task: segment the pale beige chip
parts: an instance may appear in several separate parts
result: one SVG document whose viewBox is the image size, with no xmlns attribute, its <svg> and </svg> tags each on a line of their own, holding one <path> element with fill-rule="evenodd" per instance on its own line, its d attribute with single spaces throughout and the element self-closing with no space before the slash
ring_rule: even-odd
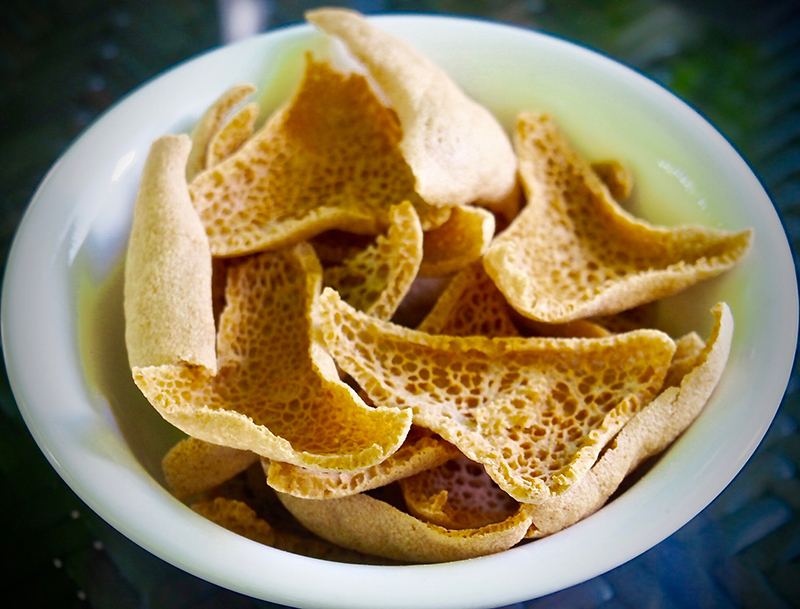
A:
<svg viewBox="0 0 800 609">
<path fill-rule="evenodd" d="M 406 441 L 396 452 L 380 463 L 360 471 L 343 473 L 317 472 L 277 461 L 263 462 L 267 475 L 267 483 L 276 491 L 307 499 L 328 499 L 348 496 L 379 487 L 442 464 L 460 454 L 455 447 L 423 428 L 412 426 Z"/>
<path fill-rule="evenodd" d="M 722 376 L 729 355 L 733 329 L 733 320 L 729 307 L 721 302 L 712 309 L 716 323 L 704 348 L 697 354 L 698 337 L 690 335 L 679 341 L 680 353 L 676 352 L 678 369 L 671 371 L 672 383 L 628 422 L 582 481 L 559 496 L 537 506 L 528 505 L 524 508 L 531 516 L 534 522 L 527 537 L 541 537 L 554 533 L 575 523 L 598 510 L 619 486 L 623 479 L 646 459 L 663 451 L 691 424 L 702 410 Z"/>
<path fill-rule="evenodd" d="M 207 155 L 205 167 L 211 167 L 219 163 L 233 154 L 252 137 L 259 112 L 259 107 L 257 103 L 250 103 L 238 110 L 223 127 L 212 136 L 208 144 Z"/>
<path fill-rule="evenodd" d="M 437 433 L 471 459 L 482 464 L 498 485 L 520 502 L 540 503 L 564 491 L 585 475 L 608 440 L 660 390 L 676 345 L 666 334 L 655 330 L 643 330 L 597 339 L 451 337 L 423 333 L 371 318 L 345 304 L 334 291 L 326 289 L 319 300 L 320 326 L 327 347 L 342 370 L 351 375 L 376 405 L 400 405 L 414 412 L 414 422 Z"/>
<path fill-rule="evenodd" d="M 134 381 L 162 416 L 189 435 L 213 443 L 252 451 L 262 456 L 315 469 L 342 471 L 362 469 L 382 461 L 400 447 L 411 425 L 411 414 L 395 408 L 369 408 L 339 377 L 335 365 L 312 331 L 310 314 L 321 284 L 321 269 L 310 245 L 302 243 L 292 248 L 248 257 L 231 265 L 228 274 L 225 308 L 221 316 L 218 343 L 218 373 L 212 377 L 196 366 L 174 365 L 134 368 Z"/>
<path fill-rule="evenodd" d="M 259 459 L 255 453 L 209 443 L 195 438 L 189 437 L 177 443 L 162 460 L 162 468 L 167 483 L 173 495 L 179 499 L 184 500 L 215 487 L 244 471 Z"/>
<path fill-rule="evenodd" d="M 615 203 L 588 164 L 572 148 L 548 114 L 524 113 L 519 118 L 515 141 L 520 161 L 520 173 L 528 199 L 527 204 L 506 231 L 495 239 L 484 258 L 485 267 L 511 305 L 524 316 L 551 323 L 611 314 L 668 296 L 702 280 L 719 274 L 735 265 L 748 250 L 753 231 L 732 232 L 693 226 L 669 228 L 655 226 L 631 216 Z"/>
<path fill-rule="evenodd" d="M 591 163 L 591 168 L 601 181 L 605 184 L 614 200 L 621 203 L 627 200 L 630 196 L 633 189 L 634 182 L 633 175 L 629 167 L 623 162 L 616 160 L 609 160 L 605 161 L 596 161 Z"/>
<path fill-rule="evenodd" d="M 421 520 L 450 529 L 478 528 L 504 521 L 514 515 L 518 510 L 520 504 L 512 498 L 491 479 L 482 466 L 461 455 L 444 464 L 399 481 L 408 511 Z"/>
<path fill-rule="evenodd" d="M 444 276 L 460 270 L 469 264 L 479 259 L 486 251 L 494 235 L 495 227 L 495 218 L 492 213 L 482 208 L 471 206 L 454 207 L 448 220 L 440 226 L 425 232 L 423 249 L 424 255 L 419 273 L 424 276 Z"/>
<path fill-rule="evenodd" d="M 400 148 L 413 173 L 417 192 L 428 203 L 439 206 L 454 206 L 479 202 L 485 206 L 505 205 L 516 184 L 516 159 L 507 134 L 489 111 L 466 95 L 447 73 L 405 42 L 375 26 L 354 10 L 335 8 L 324 8 L 306 12 L 306 19 L 327 33 L 342 40 L 357 60 L 363 64 L 397 113 L 402 129 Z"/>
<path fill-rule="evenodd" d="M 197 175 L 190 185 L 192 198 L 208 234 L 214 256 L 232 256 L 284 246 L 336 228 L 358 233 L 376 234 L 388 228 L 390 208 L 405 201 L 411 201 L 417 209 L 424 229 L 439 225 L 447 219 L 451 211 L 427 206 L 414 190 L 414 178 L 398 147 L 401 131 L 395 113 L 381 104 L 362 75 L 337 73 L 326 63 L 315 61 L 309 56 L 303 80 L 295 96 L 283 107 L 274 113 L 259 131 L 227 159 Z"/>
<path fill-rule="evenodd" d="M 423 233 L 415 207 L 407 201 L 390 209 L 390 225 L 387 234 L 378 236 L 375 243 L 346 259 L 339 265 L 326 268 L 323 273 L 323 284 L 336 290 L 351 305 L 381 319 L 390 319 L 409 290 L 418 273 L 423 256 Z"/>
<path fill-rule="evenodd" d="M 479 528 L 452 530 L 424 522 L 380 500 L 363 493 L 348 497 L 326 500 L 304 499 L 278 493 L 281 502 L 304 526 L 321 537 L 340 546 L 369 554 L 407 562 L 431 563 L 461 560 L 496 553 L 512 547 L 522 539 L 530 525 L 530 517 L 521 509 L 504 521 Z"/>
<path fill-rule="evenodd" d="M 206 111 L 195 126 L 191 134 L 192 146 L 186 165 L 186 180 L 191 182 L 192 178 L 207 167 L 207 161 L 209 150 L 209 144 L 224 125 L 232 111 L 249 96 L 256 92 L 256 87 L 248 82 L 233 87 L 221 95 Z"/>
<path fill-rule="evenodd" d="M 203 367 L 212 375 L 216 370 L 215 331 L 212 298 L 212 259 L 206 234 L 190 200 L 185 177 L 185 169 L 191 143 L 188 137 L 167 135 L 152 143 L 144 168 L 133 212 L 133 220 L 125 265 L 124 304 L 126 346 L 131 367 L 141 367 L 183 363 Z"/>
</svg>

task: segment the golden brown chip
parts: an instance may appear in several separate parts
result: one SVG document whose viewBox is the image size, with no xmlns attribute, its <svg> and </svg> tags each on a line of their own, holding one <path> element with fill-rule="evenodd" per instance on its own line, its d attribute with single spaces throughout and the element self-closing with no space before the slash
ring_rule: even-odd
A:
<svg viewBox="0 0 800 609">
<path fill-rule="evenodd" d="M 167 482 L 173 495 L 179 499 L 184 500 L 217 486 L 244 471 L 259 459 L 253 452 L 212 444 L 192 437 L 179 441 L 167 454 L 162 461 L 162 468 Z"/>
<path fill-rule="evenodd" d="M 209 142 L 205 167 L 212 167 L 233 154 L 253 135 L 255 123 L 259 113 L 259 107 L 257 103 L 249 103 L 233 115 L 229 121 L 212 136 Z"/>
<path fill-rule="evenodd" d="M 566 490 L 587 472 L 608 440 L 660 389 L 675 348 L 673 340 L 657 330 L 641 330 L 599 339 L 506 338 L 435 336 L 365 316 L 342 301 L 335 292 L 326 288 L 319 301 L 320 325 L 324 340 L 338 365 L 355 379 L 376 405 L 399 405 L 414 411 L 414 422 L 439 434 L 472 460 L 481 463 L 499 486 L 520 502 L 539 503 Z"/>
<path fill-rule="evenodd" d="M 399 482 L 406 505 L 410 513 L 421 520 L 450 529 L 460 529 L 477 528 L 501 522 L 513 516 L 519 510 L 519 503 L 513 499 L 490 478 L 483 467 L 462 455 L 439 466 L 400 480 Z"/>
<path fill-rule="evenodd" d="M 520 159 L 520 173 L 528 198 L 527 204 L 508 229 L 494 240 L 484 258 L 486 270 L 515 309 L 527 317 L 546 322 L 565 322 L 580 318 L 611 314 L 673 294 L 703 279 L 714 276 L 732 267 L 748 250 L 753 231 L 731 232 L 691 226 L 672 228 L 657 227 L 631 216 L 614 202 L 587 163 L 572 148 L 547 114 L 523 113 L 519 119 L 515 142 Z"/>
<path fill-rule="evenodd" d="M 448 220 L 440 226 L 425 232 L 424 237 L 424 255 L 419 273 L 424 276 L 442 276 L 458 271 L 481 257 L 485 252 L 494 235 L 495 219 L 492 213 L 484 209 L 472 206 L 454 207 Z"/>
<path fill-rule="evenodd" d="M 698 337 L 690 335 L 680 341 L 676 368 L 670 371 L 671 384 L 627 423 L 583 480 L 562 494 L 538 506 L 527 505 L 524 509 L 532 516 L 533 522 L 529 537 L 542 537 L 558 531 L 593 513 L 604 504 L 626 476 L 647 458 L 663 451 L 691 424 L 702 410 L 721 377 L 729 354 L 733 328 L 733 320 L 728 306 L 721 302 L 712 310 L 715 320 L 715 325 L 704 349 L 697 353 Z"/>
<path fill-rule="evenodd" d="M 216 370 L 215 331 L 212 303 L 212 262 L 207 237 L 190 200 L 185 177 L 185 168 L 191 144 L 188 136 L 163 136 L 153 143 L 145 164 L 133 213 L 133 221 L 125 266 L 124 300 L 126 345 L 131 368 L 183 363 L 203 367 L 212 375 Z"/>
<path fill-rule="evenodd" d="M 257 89 L 254 85 L 248 83 L 235 86 L 228 90 L 207 109 L 196 125 L 191 135 L 192 145 L 186 165 L 186 181 L 191 181 L 193 177 L 205 169 L 209 150 L 209 143 L 223 126 L 232 110 L 246 98 L 254 93 Z"/>
<path fill-rule="evenodd" d="M 520 509 L 511 517 L 501 522 L 474 529 L 451 530 L 421 521 L 380 500 L 363 493 L 348 497 L 326 500 L 304 499 L 278 493 L 281 502 L 304 526 L 321 537 L 343 547 L 374 555 L 402 561 L 428 563 L 460 560 L 499 552 L 512 547 L 523 538 L 530 524 L 530 518 Z"/>
<path fill-rule="evenodd" d="M 352 495 L 382 486 L 439 465 L 460 454 L 457 449 L 425 429 L 413 425 L 404 444 L 396 452 L 380 463 L 360 471 L 343 473 L 318 472 L 276 461 L 264 462 L 268 484 L 277 491 L 308 499 L 328 499 Z"/>
<path fill-rule="evenodd" d="M 407 293 L 419 270 L 423 254 L 423 234 L 418 215 L 410 202 L 406 201 L 390 210 L 390 226 L 387 234 L 378 236 L 375 243 L 346 260 L 340 265 L 326 268 L 323 273 L 323 284 L 334 288 L 351 305 L 381 319 L 390 319 Z"/>
<path fill-rule="evenodd" d="M 240 501 L 221 497 L 217 497 L 212 500 L 199 502 L 192 505 L 192 509 L 199 514 L 217 524 L 231 531 L 257 542 L 270 546 L 275 546 L 276 540 L 276 532 L 267 521 L 259 517 L 257 513 L 245 503 Z"/>
<path fill-rule="evenodd" d="M 427 203 L 439 206 L 453 206 L 477 202 L 489 206 L 505 203 L 516 184 L 516 159 L 506 133 L 488 110 L 465 95 L 448 74 L 402 40 L 374 26 L 360 14 L 349 9 L 325 8 L 306 12 L 306 19 L 330 35 L 340 38 L 357 60 L 365 66 L 397 114 L 402 128 L 401 151 L 415 178 L 416 190 Z"/>
<path fill-rule="evenodd" d="M 616 160 L 608 160 L 606 161 L 597 161 L 591 163 L 591 168 L 598 177 L 608 189 L 614 200 L 618 202 L 623 202 L 629 198 L 633 188 L 633 176 L 628 166 L 620 161 Z"/>
<path fill-rule="evenodd" d="M 389 227 L 390 208 L 407 200 L 416 206 L 424 229 L 446 221 L 449 209 L 436 209 L 426 205 L 414 191 L 414 177 L 397 147 L 402 133 L 395 114 L 380 103 L 362 75 L 344 75 L 309 57 L 305 74 L 299 90 L 291 101 L 272 116 L 262 128 L 235 153 L 222 162 L 198 175 L 190 184 L 191 195 L 209 236 L 212 251 L 215 256 L 230 256 L 279 247 L 306 239 L 327 230 L 337 228 L 359 233 L 375 234 Z"/>
<path fill-rule="evenodd" d="M 218 373 L 211 378 L 201 367 L 176 365 L 134 368 L 134 380 L 151 403 L 168 421 L 188 434 L 213 443 L 251 451 L 265 457 L 312 468 L 338 471 L 359 470 L 380 462 L 398 449 L 410 428 L 411 415 L 396 408 L 370 408 L 349 387 L 340 381 L 334 362 L 318 342 L 310 323 L 311 310 L 321 284 L 321 269 L 310 245 L 300 244 L 290 249 L 247 257 L 229 268 L 225 309 L 221 317 L 218 341 Z"/>
</svg>

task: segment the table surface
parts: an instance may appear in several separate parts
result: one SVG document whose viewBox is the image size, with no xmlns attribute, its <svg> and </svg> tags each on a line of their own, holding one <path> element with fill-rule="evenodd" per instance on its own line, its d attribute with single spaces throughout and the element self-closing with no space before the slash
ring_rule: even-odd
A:
<svg viewBox="0 0 800 609">
<path fill-rule="evenodd" d="M 756 170 L 773 197 L 795 250 L 800 236 L 800 10 L 794 1 L 656 0 L 431 0 L 426 2 L 367 0 L 339 4 L 366 12 L 413 11 L 477 15 L 554 33 L 603 51 L 647 73 L 693 104 L 726 134 Z M 263 30 L 298 21 L 313 2 L 261 0 L 3 0 L 0 7 L 0 256 L 3 264 L 15 229 L 29 199 L 50 165 L 95 117 L 123 95 L 170 66 L 209 48 Z M 518 609 L 557 607 L 800 607 L 800 452 L 798 376 L 796 367 L 783 403 L 765 439 L 743 471 L 714 502 L 678 532 L 643 555 L 606 574 L 550 596 L 514 605 Z M 130 542 L 88 509 L 51 468 L 25 428 L 3 372 L 0 379 L 0 521 L 4 522 L 3 541 L 12 562 L 0 571 L 3 591 L 25 591 L 26 607 L 229 608 L 278 607 L 218 587 L 172 567 Z M 249 14 L 244 23 L 232 16 Z"/>
</svg>

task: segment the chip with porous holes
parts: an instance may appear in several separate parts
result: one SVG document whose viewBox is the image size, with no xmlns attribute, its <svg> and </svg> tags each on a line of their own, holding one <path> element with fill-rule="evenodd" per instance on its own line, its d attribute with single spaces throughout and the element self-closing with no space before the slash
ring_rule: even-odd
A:
<svg viewBox="0 0 800 609">
<path fill-rule="evenodd" d="M 444 464 L 399 481 L 407 508 L 411 514 L 424 521 L 451 529 L 477 528 L 501 522 L 513 516 L 519 508 L 519 503 L 513 499 L 490 478 L 481 465 L 473 462 L 462 455 Z"/>
<path fill-rule="evenodd" d="M 319 301 L 319 320 L 324 341 L 340 368 L 352 376 L 377 406 L 402 406 L 414 412 L 414 423 L 430 429 L 459 448 L 469 458 L 483 465 L 494 481 L 519 502 L 540 503 L 572 486 L 588 471 L 606 442 L 660 390 L 676 345 L 665 333 L 655 330 L 643 330 L 597 339 L 451 337 L 424 333 L 372 318 L 348 306 L 333 290 L 325 289 Z"/>
<path fill-rule="evenodd" d="M 457 206 L 452 209 L 450 218 L 443 224 L 424 233 L 424 255 L 420 269 L 420 275 L 433 277 L 446 275 L 457 271 L 480 258 L 485 252 L 494 236 L 495 226 L 495 218 L 492 213 L 482 208 L 471 206 Z"/>
<path fill-rule="evenodd" d="M 250 103 L 238 110 L 223 127 L 212 136 L 209 141 L 205 167 L 212 167 L 233 154 L 252 137 L 259 112 L 259 106 L 255 103 Z"/>
<path fill-rule="evenodd" d="M 434 208 L 426 204 L 414 190 L 414 178 L 398 147 L 401 131 L 395 113 L 381 104 L 363 76 L 354 73 L 347 75 L 334 71 L 327 63 L 314 61 L 309 55 L 303 81 L 294 97 L 271 116 L 265 125 L 233 155 L 196 176 L 189 185 L 192 199 L 208 234 L 212 252 L 216 256 L 230 256 L 276 248 L 307 239 L 326 230 L 337 228 L 359 233 L 376 234 L 388 227 L 390 207 L 408 200 L 416 207 L 424 228 L 442 224 L 450 214 L 449 209 Z"/>
<path fill-rule="evenodd" d="M 330 266 L 323 271 L 323 284 L 337 290 L 344 299 L 356 308 L 382 319 L 390 319 L 406 294 L 417 275 L 423 255 L 423 233 L 418 216 L 412 204 L 406 201 L 390 210 L 390 226 L 386 235 L 379 235 L 374 243 L 335 266 Z"/>
<path fill-rule="evenodd" d="M 731 232 L 694 226 L 667 228 L 652 225 L 625 212 L 610 196 L 587 162 L 576 153 L 547 114 L 524 113 L 519 116 L 514 142 L 519 156 L 520 174 L 527 196 L 527 204 L 508 229 L 494 240 L 484 258 L 485 268 L 512 306 L 524 316 L 551 323 L 615 313 L 671 295 L 706 278 L 712 277 L 732 267 L 749 249 L 752 231 Z"/>
<path fill-rule="evenodd" d="M 370 408 L 339 378 L 334 362 L 318 342 L 310 324 L 311 310 L 321 285 L 321 269 L 310 245 L 300 244 L 289 249 L 258 254 L 232 263 L 228 271 L 225 308 L 221 316 L 218 337 L 218 373 L 213 377 L 197 366 L 169 365 L 133 369 L 134 381 L 163 417 L 190 435 L 214 443 L 252 451 L 262 456 L 311 468 L 338 471 L 358 470 L 379 463 L 400 447 L 411 425 L 411 413 L 394 408 Z"/>
</svg>

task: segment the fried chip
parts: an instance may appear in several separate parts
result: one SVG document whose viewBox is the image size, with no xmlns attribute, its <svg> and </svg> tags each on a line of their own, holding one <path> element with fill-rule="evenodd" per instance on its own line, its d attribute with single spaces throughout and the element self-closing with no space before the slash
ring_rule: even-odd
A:
<svg viewBox="0 0 800 609">
<path fill-rule="evenodd" d="M 415 177 L 416 191 L 427 203 L 438 206 L 455 206 L 478 202 L 489 207 L 499 204 L 504 207 L 516 184 L 517 161 L 507 135 L 495 118 L 487 109 L 466 96 L 447 73 L 400 39 L 374 26 L 359 13 L 348 9 L 324 8 L 306 12 L 306 19 L 327 33 L 342 40 L 356 59 L 364 65 L 396 112 L 402 128 L 401 151 Z"/>
<path fill-rule="evenodd" d="M 424 255 L 419 273 L 424 276 L 443 276 L 458 271 L 481 257 L 487 249 L 494 235 L 495 219 L 492 213 L 484 209 L 472 206 L 458 206 L 453 208 L 447 221 L 440 226 L 425 232 L 423 249 Z"/>
<path fill-rule="evenodd" d="M 145 164 L 133 212 L 133 222 L 126 256 L 124 292 L 125 338 L 131 368 L 183 363 L 203 367 L 212 375 L 216 370 L 215 330 L 211 290 L 212 264 L 208 241 L 190 200 L 185 177 L 185 168 L 191 145 L 188 136 L 168 136 L 156 140 L 152 145 Z"/>
<path fill-rule="evenodd" d="M 486 270 L 515 309 L 527 317 L 546 322 L 565 322 L 580 318 L 612 314 L 671 295 L 703 279 L 714 276 L 732 267 L 748 250 L 753 231 L 732 232 L 692 226 L 672 228 L 658 227 L 633 217 L 615 203 L 587 163 L 573 150 L 548 114 L 524 113 L 519 118 L 515 141 L 520 160 L 520 173 L 528 198 L 527 204 L 506 231 L 494 240 L 484 258 Z"/>
<path fill-rule="evenodd" d="M 192 145 L 186 165 L 186 180 L 191 182 L 192 178 L 206 168 L 209 149 L 209 144 L 225 123 L 228 117 L 234 108 L 257 90 L 253 84 L 245 83 L 233 87 L 227 91 L 208 108 L 196 125 L 191 135 Z"/>
<path fill-rule="evenodd" d="M 596 161 L 591 163 L 591 168 L 597 176 L 605 185 L 616 202 L 623 202 L 628 199 L 633 189 L 634 180 L 630 168 L 625 164 L 617 160 L 608 160 L 604 161 Z"/>
<path fill-rule="evenodd" d="M 356 308 L 382 319 L 390 319 L 407 293 L 419 270 L 423 255 L 423 233 L 418 216 L 412 204 L 406 201 L 390 210 L 390 226 L 387 234 L 378 236 L 374 244 L 347 259 L 340 265 L 326 268 L 323 273 L 323 284 L 336 289 L 347 302 Z"/>
<path fill-rule="evenodd" d="M 162 461 L 162 468 L 167 483 L 174 496 L 182 501 L 221 484 L 245 470 L 258 460 L 258 456 L 251 452 L 205 442 L 196 438 L 189 437 L 177 443 L 167 454 Z"/>
<path fill-rule="evenodd" d="M 257 103 L 252 103 L 244 106 L 220 129 L 212 136 L 209 142 L 205 167 L 212 167 L 232 155 L 247 141 L 251 138 L 254 132 L 254 128 L 259 112 L 259 107 Z"/>
<path fill-rule="evenodd" d="M 733 329 L 733 321 L 728 305 L 721 303 L 712 308 L 715 324 L 705 347 L 697 354 L 698 337 L 690 335 L 679 343 L 680 347 L 677 363 L 678 369 L 671 370 L 669 386 L 627 423 L 583 480 L 562 494 L 538 506 L 527 505 L 524 509 L 533 517 L 533 524 L 528 536 L 535 538 L 549 535 L 575 523 L 602 507 L 626 476 L 646 459 L 663 451 L 691 424 L 702 410 L 720 379 L 729 355 Z"/>
<path fill-rule="evenodd" d="M 519 510 L 519 503 L 513 499 L 490 478 L 483 467 L 461 455 L 440 466 L 432 468 L 399 481 L 407 508 L 411 514 L 423 521 L 441 526 L 448 529 L 462 529 L 477 528 L 501 522 L 513 516 Z"/>
<path fill-rule="evenodd" d="M 388 227 L 390 207 L 411 200 L 419 214 L 424 229 L 439 225 L 449 217 L 450 209 L 437 209 L 425 204 L 414 190 L 414 178 L 398 147 L 401 131 L 395 114 L 380 103 L 362 75 L 341 75 L 325 63 L 315 61 L 309 56 L 303 80 L 293 99 L 269 118 L 266 124 L 235 153 L 220 163 L 197 175 L 190 185 L 192 199 L 208 234 L 212 252 L 216 256 L 231 256 L 281 247 L 336 228 L 358 233 L 376 234 Z"/>
<path fill-rule="evenodd" d="M 522 539 L 530 525 L 530 517 L 521 509 L 505 521 L 473 529 L 451 530 L 421 521 L 387 503 L 363 493 L 348 497 L 326 500 L 305 499 L 278 493 L 279 498 L 285 507 L 309 530 L 339 546 L 365 553 L 406 562 L 434 563 L 466 559 L 499 552 L 512 547 Z"/>
<path fill-rule="evenodd" d="M 191 506 L 194 511 L 211 521 L 231 531 L 257 542 L 274 547 L 277 539 L 276 531 L 267 521 L 259 517 L 257 513 L 244 502 L 217 496 L 213 500 L 197 502 Z"/>
<path fill-rule="evenodd" d="M 411 413 L 394 408 L 370 408 L 339 378 L 334 362 L 317 341 L 310 322 L 311 308 L 321 286 L 321 269 L 310 245 L 302 243 L 293 248 L 251 256 L 231 265 L 228 274 L 225 309 L 221 315 L 218 342 L 218 373 L 213 377 L 197 366 L 169 365 L 133 369 L 134 380 L 151 403 L 168 421 L 188 434 L 213 443 L 252 451 L 262 456 L 315 469 L 342 471 L 362 469 L 380 462 L 400 447 L 411 425 Z"/>
<path fill-rule="evenodd" d="M 360 471 L 344 473 L 317 472 L 288 464 L 274 461 L 264 463 L 269 486 L 279 492 L 307 499 L 328 499 L 348 496 L 379 487 L 442 464 L 460 454 L 456 448 L 423 428 L 413 426 L 403 445 L 396 452 L 380 463 Z"/>
<path fill-rule="evenodd" d="M 520 502 L 539 503 L 566 490 L 585 475 L 608 440 L 660 390 L 676 345 L 667 335 L 656 330 L 641 330 L 599 339 L 506 338 L 434 336 L 368 317 L 344 303 L 335 291 L 326 288 L 319 301 L 319 322 L 324 341 L 339 366 L 354 378 L 376 405 L 397 405 L 413 410 L 415 423 L 431 430 L 458 447 L 467 457 L 483 465 L 498 485 Z"/>
</svg>

